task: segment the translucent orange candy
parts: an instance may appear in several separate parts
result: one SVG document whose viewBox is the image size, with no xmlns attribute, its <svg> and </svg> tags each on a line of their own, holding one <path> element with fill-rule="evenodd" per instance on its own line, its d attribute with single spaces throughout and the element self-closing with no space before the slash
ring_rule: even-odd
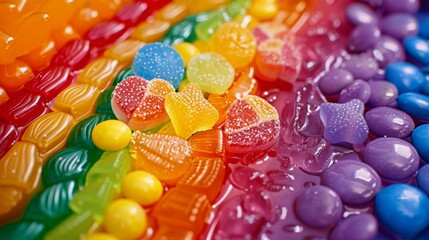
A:
<svg viewBox="0 0 429 240">
<path fill-rule="evenodd" d="M 253 77 L 254 75 L 254 68 L 249 66 L 250 67 L 246 67 L 238 69 L 236 71 L 235 81 L 234 81 L 232 86 L 228 89 L 227 96 L 233 99 L 238 99 L 248 95 L 253 95 L 257 93 L 258 87 L 258 81 Z"/>
<path fill-rule="evenodd" d="M 137 170 L 144 170 L 156 176 L 160 180 L 169 184 L 175 184 L 185 172 L 188 168 L 191 161 L 192 149 L 190 145 L 187 141 L 175 136 L 156 134 L 149 135 L 136 130 L 132 135 L 132 139 L 130 147 L 131 154 L 134 159 L 134 168 Z"/>
<path fill-rule="evenodd" d="M 19 58 L 24 61 L 34 70 L 41 70 L 49 66 L 50 62 L 52 58 L 55 54 L 56 53 L 55 42 L 51 40 L 47 42 L 46 42 L 36 49 L 21 57 Z"/>
<path fill-rule="evenodd" d="M 9 98 L 5 90 L 1 87 L 0 88 L 0 105 L 7 101 Z"/>
<path fill-rule="evenodd" d="M 133 37 L 131 38 L 137 39 L 141 41 L 149 43 L 150 42 L 154 42 L 160 40 L 168 30 L 170 28 L 171 24 L 167 21 L 153 19 L 155 20 L 147 21 L 145 22 L 137 26 L 137 27 L 133 32 L 131 36 Z"/>
<path fill-rule="evenodd" d="M 190 137 L 188 141 L 192 147 L 193 157 L 222 157 L 224 153 L 224 141 L 223 132 L 218 129 L 212 129 L 205 131 L 199 132 Z"/>
<path fill-rule="evenodd" d="M 214 127 L 217 127 L 224 123 L 226 116 L 227 111 L 232 102 L 233 102 L 234 98 L 231 98 L 226 95 L 222 95 L 210 94 L 208 97 L 208 101 L 215 107 L 219 114 L 219 118 Z"/>
<path fill-rule="evenodd" d="M 15 61 L 9 64 L 4 65 L 0 65 L 0 87 L 4 88 L 7 91 L 15 91 L 20 89 L 33 75 L 33 73 L 29 65 L 24 62 L 19 60 L 15 60 Z"/>
</svg>

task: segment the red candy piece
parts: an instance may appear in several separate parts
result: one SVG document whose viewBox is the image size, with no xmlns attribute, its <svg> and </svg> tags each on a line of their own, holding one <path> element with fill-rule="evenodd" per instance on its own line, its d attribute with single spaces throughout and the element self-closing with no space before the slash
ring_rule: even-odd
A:
<svg viewBox="0 0 429 240">
<path fill-rule="evenodd" d="M 48 109 L 45 104 L 41 100 L 41 96 L 35 94 L 23 92 L 15 97 L 10 99 L 6 102 L 0 106 L 0 117 L 1 117 L 14 124 L 19 127 L 22 127 L 27 125 L 35 119 L 48 111 Z"/>
<path fill-rule="evenodd" d="M 90 42 L 87 40 L 72 40 L 63 47 L 56 55 L 52 60 L 52 64 L 59 65 L 63 65 L 71 67 L 74 70 L 78 70 L 84 68 L 91 59 L 91 51 Z"/>
<path fill-rule="evenodd" d="M 11 148 L 18 139 L 19 138 L 19 134 L 17 130 L 13 124 L 8 123 L 4 121 L 0 121 L 0 158 Z"/>
<path fill-rule="evenodd" d="M 97 25 L 90 30 L 85 34 L 84 38 L 89 40 L 91 42 L 91 46 L 98 47 L 104 47 L 117 41 L 121 40 L 121 37 L 129 37 L 124 35 L 128 29 L 125 24 L 115 21 L 107 21 L 109 22 L 104 22 Z"/>
<path fill-rule="evenodd" d="M 44 70 L 38 74 L 24 86 L 30 91 L 38 94 L 42 96 L 45 102 L 49 102 L 54 98 L 64 89 L 72 83 L 74 77 L 70 73 L 70 68 L 66 67 L 59 66 L 55 66 Z"/>
<path fill-rule="evenodd" d="M 128 5 L 124 7 L 116 13 L 115 19 L 130 26 L 133 26 L 147 18 L 150 14 L 149 8 L 147 3 L 143 2 L 136 2 Z"/>
</svg>

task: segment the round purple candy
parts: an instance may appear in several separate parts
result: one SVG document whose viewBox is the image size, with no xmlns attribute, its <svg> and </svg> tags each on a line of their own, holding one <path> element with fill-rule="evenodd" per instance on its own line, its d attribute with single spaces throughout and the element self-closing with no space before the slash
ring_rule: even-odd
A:
<svg viewBox="0 0 429 240">
<path fill-rule="evenodd" d="M 295 207 L 296 213 L 300 220 L 304 223 L 311 227 L 318 228 L 324 228 L 332 225 L 338 222 L 341 218 L 343 210 L 343 206 L 340 197 L 333 190 L 329 188 L 324 186 L 316 185 L 306 189 L 296 198 L 295 203 Z"/>
<path fill-rule="evenodd" d="M 419 10 L 420 4 L 419 0 L 384 0 L 383 3 L 384 11 L 387 13 L 406 13 L 413 14 L 417 12 Z"/>
<path fill-rule="evenodd" d="M 325 185 L 335 191 L 340 197 L 345 204 L 356 206 L 367 204 L 374 198 L 377 192 L 381 189 L 382 185 L 380 178 L 376 171 L 367 164 L 362 162 L 350 160 L 344 160 L 346 161 L 341 161 L 334 164 L 326 170 L 322 177 L 322 184 Z"/>
<path fill-rule="evenodd" d="M 365 81 L 361 80 L 356 80 L 350 84 L 341 91 L 339 99 L 339 103 L 344 103 L 349 101 L 353 99 L 358 99 L 365 103 L 369 100 L 371 93 L 371 91 L 369 83 Z"/>
<path fill-rule="evenodd" d="M 380 40 L 381 36 L 381 32 L 377 25 L 373 24 L 360 24 L 355 27 L 352 31 L 349 37 L 348 43 L 348 47 L 352 52 L 356 52 L 359 53 L 364 52 L 374 47 L 376 43 Z"/>
<path fill-rule="evenodd" d="M 366 145 L 363 154 L 364 161 L 376 170 L 382 178 L 394 181 L 400 181 L 405 180 L 413 176 L 418 170 L 420 158 L 415 148 L 409 143 L 401 139 L 387 137 L 385 138 L 377 138 Z"/>
<path fill-rule="evenodd" d="M 375 76 L 377 72 L 378 68 L 378 64 L 376 60 L 369 55 L 367 54 L 360 54 L 358 55 L 352 55 L 349 59 L 344 62 L 344 68 L 350 72 L 353 76 L 355 80 L 356 79 L 368 80 Z"/>
<path fill-rule="evenodd" d="M 319 80 L 318 85 L 322 93 L 326 95 L 334 95 L 340 93 L 341 90 L 353 81 L 353 75 L 348 71 L 344 69 L 331 69 Z"/>
<path fill-rule="evenodd" d="M 378 42 L 376 43 L 372 53 L 374 57 L 377 61 L 380 67 L 386 67 L 388 64 L 405 60 L 405 54 L 404 49 L 401 43 L 397 40 L 391 37 L 387 36 L 382 36 Z"/>
<path fill-rule="evenodd" d="M 374 82 L 370 82 L 371 94 L 369 99 L 367 103 L 368 105 L 373 107 L 384 106 L 389 106 L 396 101 L 396 100 L 398 96 L 398 91 L 395 85 L 389 82 L 385 81 L 372 81 Z"/>
<path fill-rule="evenodd" d="M 376 23 L 377 19 L 377 18 L 374 12 L 371 8 L 364 4 L 360 3 L 351 3 L 347 6 L 346 11 L 346 16 L 348 21 L 350 22 L 354 25 L 367 24 Z"/>
<path fill-rule="evenodd" d="M 388 35 L 397 39 L 401 41 L 406 37 L 418 34 L 418 23 L 415 17 L 409 14 L 401 13 L 397 13 L 395 14 L 391 14 L 382 19 L 380 23 L 380 26 L 382 33 Z"/>
<path fill-rule="evenodd" d="M 378 223 L 376 218 L 371 214 L 365 213 L 354 215 L 350 216 L 343 220 L 339 222 L 332 232 L 329 239 L 334 240 L 356 239 L 361 240 L 370 240 L 375 239 L 378 231 Z"/>
<path fill-rule="evenodd" d="M 368 125 L 370 133 L 377 137 L 384 137 L 405 138 L 409 136 L 414 129 L 415 125 L 413 119 L 406 113 L 400 110 L 389 107 L 377 107 L 372 109 L 365 113 L 365 119 Z"/>
</svg>

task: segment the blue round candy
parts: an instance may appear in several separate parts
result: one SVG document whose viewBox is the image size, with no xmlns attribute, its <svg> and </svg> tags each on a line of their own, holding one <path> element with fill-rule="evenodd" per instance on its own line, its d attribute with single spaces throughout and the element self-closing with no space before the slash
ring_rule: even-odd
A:
<svg viewBox="0 0 429 240">
<path fill-rule="evenodd" d="M 409 238 L 415 236 L 429 225 L 429 199 L 424 192 L 413 186 L 405 184 L 393 184 L 381 190 L 377 195 L 375 201 L 375 208 L 376 214 L 381 223 L 388 229 L 404 238 Z"/>
<path fill-rule="evenodd" d="M 184 63 L 178 52 L 171 47 L 165 44 L 161 43 L 154 43 L 145 45 L 139 50 L 134 58 L 133 65 L 132 65 L 134 73 L 138 76 L 145 78 L 146 80 L 150 80 L 158 78 L 165 80 L 171 83 L 174 88 L 178 88 L 183 79 L 184 75 Z"/>
<path fill-rule="evenodd" d="M 427 194 L 429 195 L 429 165 L 426 165 L 421 168 L 420 168 L 418 173 L 417 178 L 418 187 L 422 190 Z"/>
<path fill-rule="evenodd" d="M 405 93 L 400 95 L 397 99 L 398 105 L 400 109 L 406 112 L 413 117 L 414 117 L 421 120 L 428 121 L 429 121 L 429 96 L 417 93 Z"/>
<path fill-rule="evenodd" d="M 426 38 L 429 38 L 429 17 L 426 17 L 422 19 L 419 22 L 419 35 Z M 429 0 L 427 1 L 429 4 Z"/>
<path fill-rule="evenodd" d="M 429 65 L 429 40 L 427 40 L 417 36 L 412 36 L 404 39 L 404 46 L 407 53 L 412 59 L 423 65 Z"/>
<path fill-rule="evenodd" d="M 397 88 L 399 93 L 412 92 L 420 92 L 423 85 L 426 81 L 425 77 L 421 71 L 414 65 L 410 63 L 404 62 L 397 62 L 389 65 L 386 69 L 386 80 L 394 84 Z"/>
<path fill-rule="evenodd" d="M 429 143 L 428 139 L 429 135 L 429 124 L 424 124 L 414 129 L 414 130 L 411 135 L 411 142 L 418 152 L 420 157 L 425 161 L 429 163 Z M 429 187 L 429 183 L 428 181 L 428 185 Z"/>
</svg>

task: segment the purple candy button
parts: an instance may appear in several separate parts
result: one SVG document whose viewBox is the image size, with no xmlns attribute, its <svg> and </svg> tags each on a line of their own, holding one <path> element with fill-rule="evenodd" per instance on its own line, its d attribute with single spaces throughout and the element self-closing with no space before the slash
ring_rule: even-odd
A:
<svg viewBox="0 0 429 240">
<path fill-rule="evenodd" d="M 360 80 L 356 80 L 350 84 L 345 88 L 341 91 L 338 103 L 344 103 L 349 101 L 353 99 L 358 99 L 365 103 L 369 100 L 371 93 L 370 85 L 366 81 Z"/>
<path fill-rule="evenodd" d="M 369 130 L 374 136 L 379 137 L 385 137 L 404 138 L 408 137 L 415 127 L 413 119 L 406 113 L 400 110 L 395 109 L 390 107 L 378 107 L 370 110 L 365 114 L 365 118 L 369 128 Z"/>
<path fill-rule="evenodd" d="M 379 28 L 374 24 L 362 24 L 357 26 L 352 30 L 348 42 L 348 47 L 350 51 L 360 53 L 368 50 L 374 47 L 376 43 L 380 40 L 381 36 L 381 32 Z"/>
<path fill-rule="evenodd" d="M 367 104 L 372 107 L 387 106 L 389 106 L 395 102 L 398 96 L 398 91 L 395 85 L 387 81 L 373 81 L 375 82 L 370 82 L 371 94 Z"/>
<path fill-rule="evenodd" d="M 364 4 L 360 3 L 351 3 L 347 6 L 346 10 L 346 14 L 347 20 L 353 24 L 353 25 L 368 24 L 374 23 L 378 20 L 374 12 L 371 8 Z"/>
<path fill-rule="evenodd" d="M 318 85 L 322 93 L 326 95 L 334 95 L 340 93 L 341 90 L 349 84 L 353 82 L 353 75 L 348 71 L 344 69 L 331 69 L 322 77 L 318 83 Z"/>
<path fill-rule="evenodd" d="M 368 80 L 373 78 L 377 73 L 378 67 L 379 67 L 377 62 L 373 57 L 368 54 L 362 54 L 358 55 L 352 55 L 349 59 L 344 62 L 344 68 L 350 72 L 356 80 L 357 79 Z"/>
<path fill-rule="evenodd" d="M 374 57 L 377 61 L 380 67 L 386 67 L 388 64 L 396 62 L 404 61 L 405 59 L 405 54 L 404 49 L 401 43 L 397 40 L 391 37 L 387 36 L 382 36 L 380 40 L 376 43 L 372 53 Z"/>
<path fill-rule="evenodd" d="M 388 35 L 397 39 L 401 41 L 406 37 L 418 34 L 418 24 L 417 19 L 413 16 L 409 14 L 401 13 L 394 13 L 396 14 L 391 14 L 381 20 L 380 26 L 382 33 Z"/>
<path fill-rule="evenodd" d="M 382 184 L 379 176 L 375 170 L 365 163 L 351 160 L 344 160 L 336 163 L 326 170 L 322 177 L 322 184 L 325 185 L 335 191 L 341 198 L 344 204 L 348 204 L 354 206 L 364 205 L 370 202 L 381 188 Z"/>
<path fill-rule="evenodd" d="M 348 239 L 365 240 L 372 240 L 376 237 L 378 230 L 378 224 L 377 220 L 373 215 L 366 213 L 355 215 L 350 216 L 343 220 L 339 222 L 335 228 L 332 232 L 329 239 L 334 240 L 344 240 Z"/>
</svg>

